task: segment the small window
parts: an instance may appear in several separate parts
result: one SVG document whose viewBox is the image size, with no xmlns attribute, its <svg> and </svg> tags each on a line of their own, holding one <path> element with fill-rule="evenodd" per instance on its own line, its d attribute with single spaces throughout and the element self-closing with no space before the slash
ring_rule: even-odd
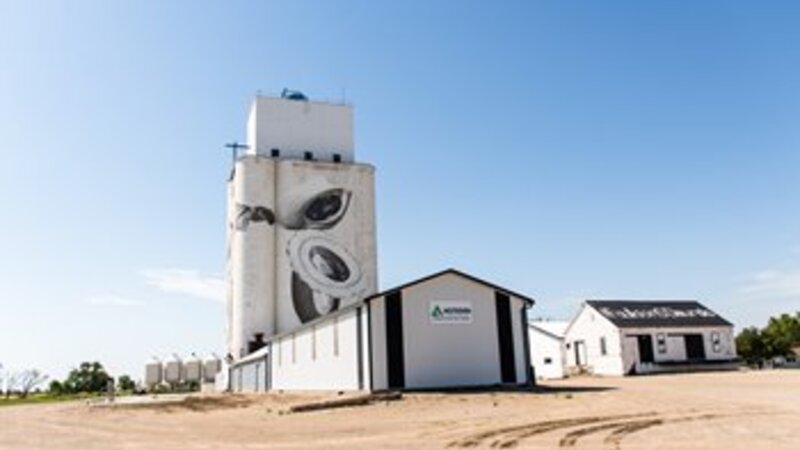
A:
<svg viewBox="0 0 800 450">
<path fill-rule="evenodd" d="M 546 365 L 552 364 L 552 358 L 548 357 L 547 357 L 543 360 Z"/>
<path fill-rule="evenodd" d="M 603 356 L 607 355 L 606 337 L 601 337 L 599 342 L 600 346 L 600 352 Z"/>
<path fill-rule="evenodd" d="M 272 148 L 270 153 L 271 155 L 271 157 L 276 158 L 280 156 L 280 150 L 277 148 Z"/>
<path fill-rule="evenodd" d="M 333 162 L 338 163 L 339 163 L 342 161 L 341 154 L 337 153 L 334 153 L 333 156 Z"/>
<path fill-rule="evenodd" d="M 312 161 L 314 159 L 313 156 L 313 152 L 307 151 L 305 152 L 304 153 L 304 159 L 308 161 Z"/>
<path fill-rule="evenodd" d="M 570 343 L 566 343 L 566 348 L 569 349 L 571 348 L 571 344 Z"/>
<path fill-rule="evenodd" d="M 659 353 L 667 353 L 666 337 L 664 333 L 660 333 L 656 335 L 657 345 L 657 349 Z"/>
<path fill-rule="evenodd" d="M 712 332 L 711 336 L 712 340 L 713 352 L 718 353 L 721 351 L 721 342 L 720 333 L 715 331 L 716 332 Z"/>
</svg>

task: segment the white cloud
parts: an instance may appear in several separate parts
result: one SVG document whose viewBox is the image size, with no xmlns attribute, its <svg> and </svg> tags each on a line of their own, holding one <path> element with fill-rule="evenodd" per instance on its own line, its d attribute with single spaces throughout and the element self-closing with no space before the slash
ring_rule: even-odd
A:
<svg viewBox="0 0 800 450">
<path fill-rule="evenodd" d="M 84 299 L 85 303 L 93 305 L 104 306 L 109 306 L 128 307 L 139 306 L 143 304 L 141 301 L 118 296 L 116 295 L 97 295 Z"/>
<path fill-rule="evenodd" d="M 199 298 L 223 302 L 225 297 L 225 284 L 222 276 L 210 275 L 205 275 L 193 270 L 177 269 L 149 269 L 141 272 L 145 279 L 146 284 L 153 286 L 164 292 L 181 294 Z"/>
<path fill-rule="evenodd" d="M 800 297 L 800 270 L 790 271 L 785 271 L 770 270 L 757 273 L 743 286 L 742 291 L 748 294 L 763 296 L 784 297 Z"/>
</svg>

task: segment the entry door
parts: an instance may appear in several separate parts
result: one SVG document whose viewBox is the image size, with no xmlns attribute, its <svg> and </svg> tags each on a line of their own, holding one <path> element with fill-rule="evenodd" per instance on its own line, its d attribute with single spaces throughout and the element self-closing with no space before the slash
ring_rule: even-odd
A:
<svg viewBox="0 0 800 450">
<path fill-rule="evenodd" d="M 586 347 L 584 341 L 575 341 L 574 345 L 575 357 L 576 365 L 580 366 L 587 364 L 586 357 Z"/>
<path fill-rule="evenodd" d="M 684 336 L 687 359 L 690 360 L 701 360 L 705 359 L 705 353 L 703 337 L 701 334 L 688 334 Z"/>
<path fill-rule="evenodd" d="M 652 337 L 651 335 L 638 335 L 637 339 L 639 354 L 639 361 L 642 363 L 650 363 L 654 362 L 654 357 Z"/>
</svg>

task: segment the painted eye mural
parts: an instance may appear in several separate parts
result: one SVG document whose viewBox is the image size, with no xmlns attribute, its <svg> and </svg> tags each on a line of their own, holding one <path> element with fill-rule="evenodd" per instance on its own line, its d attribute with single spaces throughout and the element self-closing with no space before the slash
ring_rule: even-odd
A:
<svg viewBox="0 0 800 450">
<path fill-rule="evenodd" d="M 337 223 L 345 214 L 349 205 L 351 193 L 340 189 L 334 189 L 329 191 L 321 193 L 307 203 L 304 209 L 304 218 L 309 228 L 317 228 L 321 227 L 326 228 L 331 227 Z"/>
<path fill-rule="evenodd" d="M 288 230 L 300 230 L 311 229 L 324 230 L 332 228 L 340 222 L 344 217 L 349 207 L 352 195 L 351 192 L 340 188 L 336 188 L 321 192 L 312 197 L 304 203 L 298 210 L 282 221 L 281 225 Z"/>
<path fill-rule="evenodd" d="M 328 248 L 321 246 L 316 246 L 310 249 L 310 253 L 311 263 L 319 273 L 323 274 L 333 281 L 342 282 L 347 280 L 350 275 L 349 269 L 341 258 Z"/>
<path fill-rule="evenodd" d="M 372 185 L 352 176 L 324 178 L 304 166 L 285 165 L 272 181 L 262 180 L 247 189 L 241 189 L 242 198 L 234 202 L 229 213 L 231 232 L 243 234 L 231 241 L 240 245 L 241 255 L 233 255 L 229 258 L 241 258 L 240 267 L 251 269 L 245 276 L 237 278 L 243 287 L 238 290 L 244 298 L 265 298 L 249 313 L 248 320 L 262 325 L 251 327 L 252 331 L 237 348 L 246 352 L 253 332 L 263 332 L 266 337 L 275 332 L 283 332 L 336 311 L 359 300 L 374 290 L 374 270 L 364 264 L 370 261 L 373 236 L 369 235 L 372 225 L 364 220 L 371 217 L 371 197 L 367 188 Z M 259 190 L 264 186 L 275 186 L 275 192 L 265 194 Z M 272 195 L 274 202 L 268 202 Z"/>
<path fill-rule="evenodd" d="M 297 232 L 288 243 L 287 251 L 292 268 L 291 277 L 291 294 L 293 307 L 297 316 L 301 323 L 306 323 L 338 309 L 343 298 L 351 298 L 363 295 L 366 289 L 365 278 L 360 266 L 353 255 L 338 243 L 316 229 Z"/>
</svg>

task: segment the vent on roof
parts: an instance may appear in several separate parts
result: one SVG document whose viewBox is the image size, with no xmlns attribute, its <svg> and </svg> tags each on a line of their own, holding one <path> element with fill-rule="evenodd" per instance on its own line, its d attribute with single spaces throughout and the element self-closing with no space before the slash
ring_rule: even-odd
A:
<svg viewBox="0 0 800 450">
<path fill-rule="evenodd" d="M 300 101 L 308 101 L 308 97 L 300 91 L 296 90 L 289 90 L 288 88 L 284 88 L 281 94 L 281 98 L 289 100 Z"/>
</svg>

